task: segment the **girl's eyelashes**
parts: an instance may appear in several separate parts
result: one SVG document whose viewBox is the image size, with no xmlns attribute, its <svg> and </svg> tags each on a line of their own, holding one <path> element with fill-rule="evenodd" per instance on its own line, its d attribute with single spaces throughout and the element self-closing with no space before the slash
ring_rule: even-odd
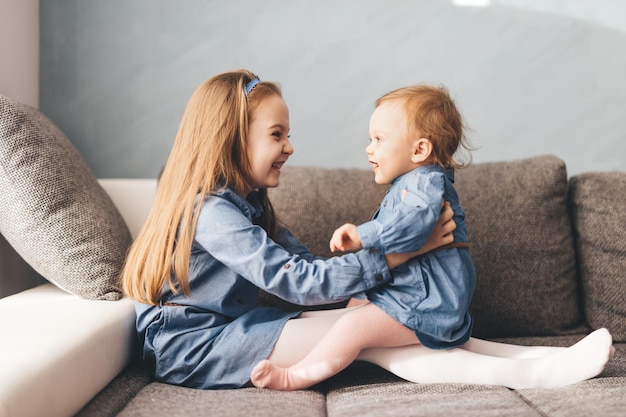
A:
<svg viewBox="0 0 626 417">
<path fill-rule="evenodd" d="M 275 131 L 270 134 L 277 139 L 278 139 L 282 138 L 283 134 L 283 132 L 281 131 Z M 291 138 L 291 134 L 289 132 L 286 136 L 287 139 Z"/>
</svg>

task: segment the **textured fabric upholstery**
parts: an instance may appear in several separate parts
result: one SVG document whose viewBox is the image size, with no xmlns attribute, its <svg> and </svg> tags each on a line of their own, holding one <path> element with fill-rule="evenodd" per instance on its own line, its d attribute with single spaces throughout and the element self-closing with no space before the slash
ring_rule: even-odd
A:
<svg viewBox="0 0 626 417">
<path fill-rule="evenodd" d="M 127 227 L 113 203 L 99 184 L 80 154 L 62 132 L 47 118 L 37 110 L 0 95 L 0 214 L 0 232 L 19 254 L 42 276 L 64 290 L 84 298 L 114 300 L 121 298 L 118 277 L 131 238 Z"/>
<path fill-rule="evenodd" d="M 564 162 L 554 156 L 541 156 L 515 161 L 476 164 L 457 172 L 457 187 L 461 204 L 465 208 L 470 249 L 477 272 L 477 286 L 471 308 L 475 318 L 474 335 L 480 337 L 495 337 L 557 334 L 571 329 L 580 323 L 574 242 L 567 207 L 567 176 Z"/>
<path fill-rule="evenodd" d="M 502 337 L 510 335 L 533 335 L 550 334 L 570 329 L 580 323 L 573 238 L 567 211 L 567 177 L 564 163 L 555 157 L 543 156 L 519 161 L 477 164 L 458 171 L 456 183 L 461 203 L 466 212 L 467 229 L 478 280 L 472 308 L 475 319 L 475 335 L 487 337 Z M 305 168 L 284 168 L 280 187 L 271 190 L 271 197 L 278 215 L 313 252 L 322 256 L 330 256 L 328 243 L 334 229 L 345 222 L 358 224 L 372 218 L 388 187 L 376 185 L 370 170 Z"/>
<path fill-rule="evenodd" d="M 624 284 L 617 271 L 623 270 L 623 255 L 613 244 L 599 241 L 621 236 L 621 209 L 626 191 L 618 186 L 626 177 L 623 172 L 605 183 L 597 178 L 572 179 L 569 204 L 578 208 L 569 222 L 566 174 L 563 162 L 553 157 L 538 157 L 519 161 L 477 164 L 457 173 L 457 188 L 467 213 L 469 235 L 481 287 L 473 306 L 479 330 L 485 334 L 510 334 L 498 341 L 526 345 L 571 346 L 589 332 L 578 310 L 577 294 L 584 300 L 588 291 L 594 294 L 595 314 L 586 309 L 593 327 L 613 326 L 616 334 L 625 326 L 619 310 L 625 305 Z M 615 343 L 616 355 L 597 378 L 562 388 L 541 390 L 511 390 L 496 386 L 456 384 L 416 384 L 405 381 L 371 364 L 356 362 L 339 374 L 308 390 L 293 392 L 280 392 L 250 388 L 235 390 L 198 390 L 162 384 L 153 380 L 152 373 L 138 358 L 82 410 L 76 417 L 132 416 L 167 417 L 198 415 L 251 416 L 412 416 L 576 416 L 623 416 L 626 408 L 626 343 Z M 334 228 L 346 221 L 357 223 L 369 220 L 387 188 L 376 186 L 368 170 L 285 167 L 280 188 L 271 190 L 271 196 L 278 214 L 313 251 L 328 256 L 328 240 Z M 611 253 L 609 257 L 578 258 L 594 267 L 581 274 L 585 285 L 577 285 L 572 223 L 579 224 L 576 234 L 579 255 L 593 242 L 592 249 Z M 120 193 L 114 200 L 123 202 L 127 198 Z M 598 217 L 610 223 L 597 225 Z M 523 336 L 535 333 L 547 336 Z M 603 210 L 589 209 L 601 205 Z M 137 210 L 145 211 L 143 203 Z M 599 193 L 605 188 L 608 194 Z"/>
<path fill-rule="evenodd" d="M 626 186 L 626 174 L 617 172 L 581 174 L 571 179 L 570 196 L 579 263 L 579 271 L 583 296 L 583 306 L 588 323 L 594 328 L 607 326 L 616 341 L 626 342 Z"/>
<path fill-rule="evenodd" d="M 370 170 L 352 169 L 324 169 L 308 167 L 285 167 L 281 176 L 280 186 L 269 190 L 269 194 L 279 220 L 286 224 L 298 238 L 306 244 L 310 251 L 317 255 L 327 257 L 332 256 L 329 247 L 330 237 L 336 228 L 345 223 L 359 224 L 371 219 L 377 209 L 388 187 L 376 185 L 373 174 Z"/>
<path fill-rule="evenodd" d="M 142 416 L 151 417 L 155 415 L 173 417 L 204 416 L 230 416 L 321 417 L 326 416 L 326 399 L 323 393 L 307 390 L 288 392 L 272 391 L 253 388 L 247 388 L 235 390 L 199 390 L 173 386 L 160 383 L 153 383 L 144 389 L 119 413 L 120 417 L 138 417 Z"/>
</svg>

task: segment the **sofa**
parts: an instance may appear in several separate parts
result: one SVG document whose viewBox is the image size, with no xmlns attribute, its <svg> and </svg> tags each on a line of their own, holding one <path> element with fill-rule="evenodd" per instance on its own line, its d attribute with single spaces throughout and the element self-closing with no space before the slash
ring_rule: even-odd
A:
<svg viewBox="0 0 626 417">
<path fill-rule="evenodd" d="M 456 172 L 456 186 L 466 214 L 468 234 L 478 281 L 471 308 L 475 321 L 473 336 L 510 343 L 569 346 L 593 330 L 604 326 L 611 331 L 616 353 L 598 377 L 562 388 L 513 390 L 504 387 L 453 383 L 419 384 L 407 382 L 374 365 L 357 361 L 339 374 L 307 390 L 283 392 L 253 388 L 230 390 L 197 390 L 155 382 L 150 367 L 143 362 L 134 330 L 134 304 L 121 292 L 117 278 L 126 251 L 147 213 L 157 186 L 157 179 L 97 179 L 63 132 L 37 110 L 0 95 L 0 259 L 0 417 L 51 416 L 397 416 L 626 416 L 626 211 L 626 172 L 591 172 L 568 177 L 565 163 L 553 154 L 508 161 L 476 163 Z M 276 214 L 315 254 L 329 257 L 328 240 L 334 228 L 345 222 L 361 223 L 371 218 L 387 189 L 374 183 L 370 170 L 285 166 L 279 187 L 269 190 Z M 311 309 L 291 304 L 261 291 L 258 303 L 290 310 Z M 342 303 L 315 308 L 342 308 Z"/>
</svg>

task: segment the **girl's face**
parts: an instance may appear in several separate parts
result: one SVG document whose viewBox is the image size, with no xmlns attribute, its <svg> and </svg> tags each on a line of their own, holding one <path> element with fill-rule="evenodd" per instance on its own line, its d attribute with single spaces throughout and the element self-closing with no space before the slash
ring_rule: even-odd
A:
<svg viewBox="0 0 626 417">
<path fill-rule="evenodd" d="M 376 108 L 371 117 L 369 129 L 370 143 L 366 148 L 368 159 L 373 168 L 375 175 L 375 183 L 380 184 L 390 184 L 394 179 L 416 167 L 412 159 L 413 151 L 413 143 L 407 123 L 407 116 L 401 102 L 391 101 L 383 103 Z"/>
<path fill-rule="evenodd" d="M 249 131 L 247 147 L 247 154 L 251 169 L 253 188 L 266 188 L 278 186 L 279 182 L 280 170 L 294 150 L 289 141 L 289 115 L 287 107 L 283 99 L 277 95 L 270 95 L 262 100 L 252 112 L 249 124 Z"/>
</svg>

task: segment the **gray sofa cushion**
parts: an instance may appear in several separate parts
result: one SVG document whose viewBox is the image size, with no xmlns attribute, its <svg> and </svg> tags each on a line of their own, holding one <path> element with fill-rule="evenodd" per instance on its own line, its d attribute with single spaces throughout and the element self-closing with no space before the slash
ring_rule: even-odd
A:
<svg viewBox="0 0 626 417">
<path fill-rule="evenodd" d="M 611 332 L 615 341 L 626 341 L 626 269 L 626 172 L 604 172 L 602 173 L 586 173 L 571 178 L 570 197 L 577 249 L 580 277 L 583 293 L 583 305 L 586 319 L 592 328 L 607 327 Z"/>
<path fill-rule="evenodd" d="M 558 334 L 577 325 L 582 318 L 579 312 L 574 243 L 567 208 L 567 176 L 564 162 L 554 156 L 541 156 L 515 161 L 475 164 L 457 172 L 457 187 L 462 205 L 465 209 L 471 251 L 477 273 L 477 286 L 471 308 L 475 318 L 474 335 L 478 337 L 495 337 Z"/>
<path fill-rule="evenodd" d="M 156 382 L 147 386 L 136 395 L 117 416 L 160 416 L 177 417 L 200 416 L 249 416 L 322 417 L 326 416 L 326 399 L 323 393 L 310 390 L 303 390 L 287 392 L 248 388 L 225 390 L 202 390 L 175 386 Z"/>
<path fill-rule="evenodd" d="M 64 290 L 87 299 L 117 300 L 122 296 L 117 279 L 131 238 L 123 219 L 106 193 L 101 187 L 80 154 L 60 130 L 47 118 L 37 110 L 0 95 L 0 232 L 19 254 L 42 276 Z"/>
<path fill-rule="evenodd" d="M 552 156 L 543 156 L 518 161 L 475 164 L 457 172 L 457 187 L 462 205 L 466 210 L 471 251 L 479 280 L 471 308 L 476 320 L 474 335 L 481 337 L 504 337 L 510 335 L 532 335 L 555 334 L 576 326 L 581 320 L 578 301 L 573 238 L 567 210 L 567 177 L 564 162 Z M 284 168 L 280 186 L 269 191 L 278 215 L 313 252 L 322 256 L 329 256 L 328 242 L 334 229 L 345 222 L 359 223 L 369 220 L 376 210 L 388 187 L 374 184 L 372 171 L 362 169 L 329 169 L 298 167 Z"/>
<path fill-rule="evenodd" d="M 345 387 L 332 390 L 327 394 L 327 404 L 328 416 L 337 417 L 351 417 L 410 416 L 429 416 L 446 417 L 453 416 L 476 417 L 533 416 L 531 406 L 522 400 L 517 393 L 504 387 L 462 384 L 416 384 L 397 380 L 375 384 L 370 382 L 358 385 L 352 382 Z"/>
</svg>

